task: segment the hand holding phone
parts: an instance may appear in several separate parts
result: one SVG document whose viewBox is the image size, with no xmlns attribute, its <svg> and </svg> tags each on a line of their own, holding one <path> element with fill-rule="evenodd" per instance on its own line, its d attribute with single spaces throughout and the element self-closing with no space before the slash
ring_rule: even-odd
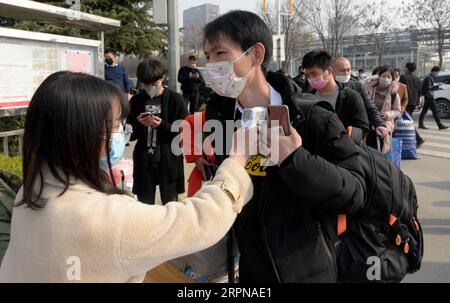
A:
<svg viewBox="0 0 450 303">
<path fill-rule="evenodd" d="M 153 116 L 153 114 L 149 112 L 144 112 L 140 114 L 139 117 L 141 119 L 145 119 L 149 117 Z"/>
<path fill-rule="evenodd" d="M 290 121 L 289 112 L 289 108 L 285 105 L 273 105 L 269 106 L 268 106 L 267 110 L 268 114 L 268 125 L 271 129 L 272 125 L 276 120 L 278 123 L 278 125 L 282 127 L 284 136 L 290 136 L 291 134 Z"/>
</svg>

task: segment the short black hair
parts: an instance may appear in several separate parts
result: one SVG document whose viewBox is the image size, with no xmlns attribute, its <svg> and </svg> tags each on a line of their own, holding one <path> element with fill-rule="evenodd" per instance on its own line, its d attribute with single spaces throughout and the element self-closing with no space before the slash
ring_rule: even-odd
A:
<svg viewBox="0 0 450 303">
<path fill-rule="evenodd" d="M 166 74 L 166 70 L 164 65 L 163 64 L 163 63 L 158 60 L 154 59 L 146 59 L 140 63 L 137 68 L 137 78 L 144 84 L 148 84 L 153 83 L 160 79 Z"/>
<path fill-rule="evenodd" d="M 115 49 L 111 48 L 106 48 L 104 54 L 111 53 L 112 53 L 115 57 L 117 53 L 116 53 Z"/>
<path fill-rule="evenodd" d="M 363 69 L 359 69 L 358 72 L 361 73 L 365 73 L 365 70 Z"/>
<path fill-rule="evenodd" d="M 432 73 L 435 72 L 439 72 L 441 70 L 439 66 L 434 66 L 431 71 Z"/>
<path fill-rule="evenodd" d="M 332 64 L 332 56 L 326 51 L 322 50 L 320 51 L 312 51 L 306 54 L 303 58 L 302 62 L 302 66 L 305 68 L 311 68 L 315 66 L 316 66 L 324 70 L 328 69 Z"/>
<path fill-rule="evenodd" d="M 407 68 L 410 73 L 413 73 L 416 69 L 417 65 L 416 67 L 416 63 L 412 62 L 408 62 L 405 67 L 406 68 Z"/>
<path fill-rule="evenodd" d="M 263 44 L 265 48 L 265 56 L 262 66 L 264 71 L 266 70 L 272 57 L 273 49 L 273 43 L 272 32 L 265 22 L 257 15 L 251 12 L 239 10 L 234 10 L 219 17 L 206 25 L 204 29 L 204 42 L 217 43 L 221 38 L 222 33 L 241 46 L 242 51 L 246 51 L 257 43 Z"/>
<path fill-rule="evenodd" d="M 197 57 L 194 55 L 190 55 L 188 58 L 189 61 L 197 61 Z"/>
</svg>

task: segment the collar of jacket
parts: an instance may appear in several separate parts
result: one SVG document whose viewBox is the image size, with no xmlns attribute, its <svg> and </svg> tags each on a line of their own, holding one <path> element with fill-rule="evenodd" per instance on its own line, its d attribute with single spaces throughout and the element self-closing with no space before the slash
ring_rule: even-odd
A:
<svg viewBox="0 0 450 303">
<path fill-rule="evenodd" d="M 64 190 L 65 187 L 63 183 L 56 178 L 51 171 L 47 163 L 44 163 L 41 171 L 43 178 L 44 185 L 41 198 L 46 199 L 53 198 L 60 195 Z M 69 175 L 69 190 L 81 191 L 89 193 L 95 192 L 95 190 L 79 179 Z M 41 182 L 39 175 L 38 176 L 33 187 L 35 192 L 38 192 Z M 59 168 L 55 167 L 56 172 L 61 178 L 65 178 L 66 176 L 63 171 Z"/>
<path fill-rule="evenodd" d="M 355 90 L 356 88 L 356 83 L 354 88 L 349 85 L 351 85 L 350 82 L 346 84 L 340 83 L 341 82 L 336 82 L 337 86 L 338 84 L 339 92 L 335 107 L 335 111 L 337 112 L 340 107 L 340 106 L 348 96 L 347 89 L 350 89 Z"/>
</svg>

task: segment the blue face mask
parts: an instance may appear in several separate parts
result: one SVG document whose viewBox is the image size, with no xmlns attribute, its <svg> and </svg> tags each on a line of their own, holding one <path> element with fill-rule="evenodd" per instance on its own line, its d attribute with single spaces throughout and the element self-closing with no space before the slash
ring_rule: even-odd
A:
<svg viewBox="0 0 450 303">
<path fill-rule="evenodd" d="M 125 141 L 125 135 L 123 131 L 119 131 L 121 132 L 115 132 L 111 134 L 111 141 L 109 153 L 111 164 L 113 166 L 119 162 L 122 158 L 124 154 L 126 142 Z M 107 170 L 108 168 L 108 161 L 106 156 L 104 156 L 100 158 L 100 167 Z"/>
</svg>

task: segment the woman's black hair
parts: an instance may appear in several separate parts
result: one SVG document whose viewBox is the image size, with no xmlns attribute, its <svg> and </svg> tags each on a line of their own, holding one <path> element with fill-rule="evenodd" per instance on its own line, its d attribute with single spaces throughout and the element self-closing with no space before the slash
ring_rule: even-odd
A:
<svg viewBox="0 0 450 303">
<path fill-rule="evenodd" d="M 242 52 L 246 51 L 257 43 L 263 44 L 265 48 L 265 56 L 262 65 L 263 72 L 267 69 L 272 57 L 273 47 L 273 43 L 272 32 L 264 21 L 257 15 L 251 12 L 239 10 L 234 10 L 221 16 L 207 24 L 204 29 L 204 41 L 207 41 L 212 44 L 217 43 L 221 38 L 221 34 L 223 34 L 230 39 L 240 45 Z"/>
<path fill-rule="evenodd" d="M 166 71 L 165 67 L 161 61 L 153 59 L 145 59 L 138 65 L 137 70 L 137 78 L 144 84 L 150 84 L 155 82 L 162 78 L 166 73 Z"/>
<path fill-rule="evenodd" d="M 394 79 L 394 71 L 390 66 L 386 65 L 382 66 L 380 66 L 379 69 L 378 74 L 381 78 L 381 75 L 385 73 L 385 72 L 389 72 L 391 75 L 392 79 Z"/>
<path fill-rule="evenodd" d="M 379 73 L 382 67 L 383 66 L 378 66 L 373 70 L 372 75 L 372 76 L 376 75 L 380 75 L 380 73 Z"/>
<path fill-rule="evenodd" d="M 64 187 L 60 195 L 64 194 L 71 184 L 71 179 L 76 178 L 96 190 L 108 194 L 124 193 L 116 187 L 114 179 L 109 177 L 107 172 L 100 168 L 100 153 L 106 141 L 106 149 L 109 150 L 111 134 L 113 125 L 113 103 L 119 105 L 121 109 L 121 118 L 124 119 L 128 113 L 128 103 L 125 97 L 116 86 L 93 76 L 81 73 L 63 72 L 58 72 L 49 76 L 39 87 L 33 96 L 25 117 L 25 129 L 23 141 L 23 198 L 17 206 L 24 204 L 33 209 L 39 209 L 44 207 L 47 201 L 42 195 L 45 184 L 43 171 L 48 167 L 49 171 Z M 107 152 L 110 176 L 112 176 L 111 163 Z"/>
</svg>

